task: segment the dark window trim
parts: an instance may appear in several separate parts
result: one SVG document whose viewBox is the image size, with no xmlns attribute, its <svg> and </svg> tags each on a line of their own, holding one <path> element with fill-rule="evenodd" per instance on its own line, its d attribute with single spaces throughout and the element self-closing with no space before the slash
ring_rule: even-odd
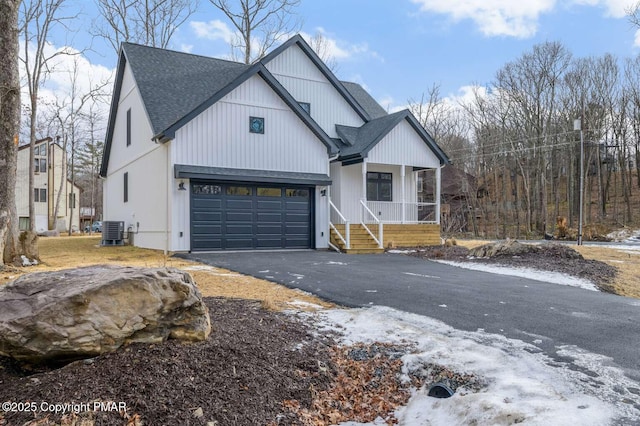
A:
<svg viewBox="0 0 640 426">
<path fill-rule="evenodd" d="M 393 201 L 393 174 L 384 172 L 367 172 L 366 183 L 367 181 L 367 201 L 378 201 L 389 202 Z M 381 199 L 380 195 L 381 193 L 380 186 L 384 183 L 390 183 L 389 199 Z M 375 184 L 376 186 L 376 197 L 369 197 L 369 193 L 368 188 L 370 183 Z M 375 177 L 369 177 L 374 174 L 378 176 Z M 383 176 L 387 176 L 389 178 L 383 178 Z"/>
<path fill-rule="evenodd" d="M 310 112 L 311 104 L 308 102 L 298 102 L 298 103 L 304 111 L 305 110 L 310 116 Z"/>
<path fill-rule="evenodd" d="M 47 202 L 47 192 L 46 188 L 34 188 L 34 202 Z"/>
<path fill-rule="evenodd" d="M 130 146 L 131 144 L 131 110 L 130 107 L 127 111 L 126 116 L 126 146 Z"/>
<path fill-rule="evenodd" d="M 250 133 L 259 134 L 264 134 L 265 130 L 265 121 L 264 117 L 249 116 L 249 129 Z M 259 129 L 254 130 L 253 125 L 254 120 L 260 120 L 261 122 L 261 128 Z"/>
<path fill-rule="evenodd" d="M 126 203 L 128 202 L 128 178 L 128 172 L 125 172 L 124 175 L 124 183 L 123 194 L 124 192 L 123 198 L 123 202 Z"/>
</svg>

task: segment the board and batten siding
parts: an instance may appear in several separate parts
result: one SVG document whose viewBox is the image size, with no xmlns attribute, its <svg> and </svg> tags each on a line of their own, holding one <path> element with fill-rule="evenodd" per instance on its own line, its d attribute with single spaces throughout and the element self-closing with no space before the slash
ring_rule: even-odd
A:
<svg viewBox="0 0 640 426">
<path fill-rule="evenodd" d="M 336 124 L 359 127 L 365 123 L 336 89 L 299 47 L 295 44 L 266 64 L 267 68 L 295 99 L 300 102 L 306 102 L 310 104 L 311 116 L 330 137 L 338 137 L 335 128 Z"/>
<path fill-rule="evenodd" d="M 115 120 L 107 173 L 103 186 L 103 216 L 105 221 L 125 221 L 125 230 L 130 227 L 139 232 L 133 236 L 135 246 L 157 249 L 169 248 L 167 229 L 168 225 L 167 215 L 171 213 L 167 201 L 167 193 L 169 178 L 167 157 L 168 147 L 152 142 L 153 132 L 142 99 L 129 65 L 126 63 L 123 77 L 117 113 Z M 127 146 L 127 112 L 131 109 L 131 144 Z M 128 173 L 128 202 L 124 202 L 124 173 Z"/>
<path fill-rule="evenodd" d="M 368 154 L 367 161 L 373 163 L 404 165 L 416 167 L 436 168 L 440 166 L 440 161 L 407 121 L 403 120 L 382 139 Z"/>
<path fill-rule="evenodd" d="M 129 65 L 126 64 L 123 76 L 117 114 L 114 125 L 107 175 L 118 171 L 122 168 L 132 164 L 139 158 L 145 155 L 158 146 L 152 141 L 153 133 L 141 96 L 136 84 Z M 131 145 L 126 145 L 127 111 L 131 109 Z"/>
<path fill-rule="evenodd" d="M 270 87 L 266 83 L 258 74 L 249 79 L 203 112 L 177 131 L 172 146 L 172 163 L 177 164 L 244 169 L 315 173 L 328 174 L 328 156 L 326 147 Z M 249 133 L 249 120 L 251 116 L 264 118 L 264 134 Z"/>
<path fill-rule="evenodd" d="M 359 201 L 365 198 L 365 191 L 363 187 L 363 167 L 366 167 L 366 172 L 383 172 L 392 174 L 392 202 L 402 202 L 402 166 L 383 164 L 376 164 L 367 162 L 346 166 L 341 166 L 339 162 L 331 164 L 332 177 L 335 187 L 336 181 L 340 182 L 339 189 L 332 188 L 332 201 L 339 209 L 346 219 L 352 223 L 356 223 L 360 222 L 363 209 Z M 413 203 L 417 202 L 417 197 L 416 172 L 413 172 L 412 166 L 405 166 L 405 202 L 409 203 Z M 334 176 L 339 176 L 336 180 Z"/>
<path fill-rule="evenodd" d="M 157 249 L 170 249 L 170 243 L 167 239 L 170 233 L 168 217 L 171 213 L 171 204 L 167 199 L 167 193 L 170 186 L 176 186 L 172 174 L 168 173 L 167 154 L 169 148 L 164 145 L 157 145 L 155 149 L 148 152 L 128 165 L 110 174 L 104 182 L 103 187 L 103 196 L 104 202 L 103 213 L 105 221 L 123 221 L 125 225 L 125 230 L 131 227 L 133 231 L 139 232 L 133 236 L 134 246 Z M 128 201 L 124 202 L 124 173 L 128 173 Z"/>
</svg>

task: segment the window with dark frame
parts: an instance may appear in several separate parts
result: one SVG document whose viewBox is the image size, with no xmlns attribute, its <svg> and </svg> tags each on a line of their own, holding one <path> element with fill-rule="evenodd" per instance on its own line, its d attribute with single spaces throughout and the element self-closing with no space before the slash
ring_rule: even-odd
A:
<svg viewBox="0 0 640 426">
<path fill-rule="evenodd" d="M 72 209 L 72 208 L 75 209 L 76 207 L 76 194 L 74 193 L 69 193 L 69 208 Z"/>
<path fill-rule="evenodd" d="M 264 118 L 262 117 L 256 117 L 250 116 L 249 119 L 249 127 L 250 133 L 260 134 L 264 134 Z"/>
<path fill-rule="evenodd" d="M 47 144 L 46 143 L 39 145 L 34 148 L 34 173 L 45 173 L 47 170 Z"/>
<path fill-rule="evenodd" d="M 123 202 L 128 202 L 128 172 L 125 172 L 124 175 L 124 179 L 123 198 Z"/>
<path fill-rule="evenodd" d="M 298 102 L 302 109 L 310 115 L 310 103 L 306 102 Z"/>
<path fill-rule="evenodd" d="M 47 202 L 47 190 L 44 188 L 34 188 L 34 202 Z"/>
<path fill-rule="evenodd" d="M 367 172 L 367 201 L 392 201 L 392 173 L 372 172 Z"/>
<path fill-rule="evenodd" d="M 131 144 L 131 109 L 128 109 L 126 115 L 126 146 L 130 146 Z"/>
</svg>

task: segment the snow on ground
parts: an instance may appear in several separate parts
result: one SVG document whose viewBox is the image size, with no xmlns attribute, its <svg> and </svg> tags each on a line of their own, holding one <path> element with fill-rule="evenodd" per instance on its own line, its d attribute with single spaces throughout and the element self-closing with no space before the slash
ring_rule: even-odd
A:
<svg viewBox="0 0 640 426">
<path fill-rule="evenodd" d="M 378 306 L 366 309 L 329 310 L 319 313 L 321 328 L 341 332 L 343 344 L 380 342 L 398 344 L 414 343 L 416 349 L 403 357 L 403 372 L 416 371 L 428 363 L 436 363 L 460 373 L 472 374 L 486 382 L 488 387 L 476 393 L 460 387 L 450 399 L 438 399 L 427 396 L 428 388 L 416 389 L 406 406 L 397 410 L 395 414 L 401 425 L 457 425 L 461 424 L 500 425 L 519 423 L 530 425 L 581 425 L 640 424 L 640 411 L 628 401 L 640 406 L 640 396 L 629 391 L 640 386 L 628 379 L 604 357 L 572 347 L 560 347 L 562 355 L 574 360 L 574 369 L 551 359 L 536 347 L 521 341 L 483 332 L 469 332 L 457 330 L 437 320 L 384 307 Z M 358 425 L 350 421 L 344 425 Z"/>
<path fill-rule="evenodd" d="M 563 273 L 548 271 L 544 271 L 528 268 L 518 268 L 505 266 L 484 264 L 468 262 L 460 262 L 441 260 L 434 260 L 432 261 L 462 268 L 486 272 L 503 275 L 516 276 L 533 280 L 556 284 L 578 287 L 589 290 L 595 291 L 599 291 L 595 284 L 590 281 L 583 279 L 574 277 Z"/>
</svg>

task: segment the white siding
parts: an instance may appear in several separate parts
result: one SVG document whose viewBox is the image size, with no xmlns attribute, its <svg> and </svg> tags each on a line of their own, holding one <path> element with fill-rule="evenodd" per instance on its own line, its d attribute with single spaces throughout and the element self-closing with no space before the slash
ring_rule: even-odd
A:
<svg viewBox="0 0 640 426">
<path fill-rule="evenodd" d="M 328 202 L 329 198 L 327 191 L 325 196 L 322 196 L 322 191 L 326 189 L 326 187 L 316 187 L 315 196 L 315 244 L 318 249 L 328 248 L 329 236 L 329 228 L 328 224 L 329 222 L 329 206 Z"/>
<path fill-rule="evenodd" d="M 410 165 L 416 167 L 425 167 L 434 168 L 439 167 L 440 163 L 438 159 L 407 121 L 403 120 L 378 143 L 369 153 L 367 158 L 369 162 L 374 163 L 393 164 L 402 165 L 400 164 Z"/>
<path fill-rule="evenodd" d="M 139 157 L 143 156 L 156 147 L 152 140 L 153 132 L 137 86 L 136 87 L 128 63 L 125 68 L 119 101 L 118 112 L 115 121 L 108 167 L 107 175 L 118 172 L 122 168 L 128 166 L 135 162 Z M 126 141 L 127 110 L 131 109 L 131 145 L 127 146 Z"/>
<path fill-rule="evenodd" d="M 338 124 L 359 127 L 365 123 L 306 55 L 297 45 L 293 45 L 266 65 L 269 70 L 297 101 L 310 103 L 311 116 L 323 129 L 330 137 L 337 137 L 334 125 Z"/>
<path fill-rule="evenodd" d="M 354 224 L 360 222 L 362 208 L 360 202 L 365 196 L 363 186 L 362 163 L 346 166 L 341 166 L 340 163 L 333 163 L 331 169 L 334 187 L 332 189 L 332 201 L 340 210 L 347 220 Z M 377 172 L 392 173 L 392 202 L 402 202 L 402 175 L 401 166 L 380 164 L 366 163 L 366 172 Z M 417 202 L 417 191 L 415 174 L 412 167 L 406 165 L 405 170 L 405 202 L 410 203 Z"/>
<path fill-rule="evenodd" d="M 125 229 L 139 230 L 137 234 L 133 235 L 134 245 L 141 247 L 159 249 L 170 249 L 171 212 L 167 202 L 168 198 L 167 191 L 173 184 L 172 174 L 168 172 L 173 167 L 167 162 L 169 146 L 156 144 L 152 140 L 153 132 L 138 89 L 128 64 L 124 72 L 117 114 L 115 121 L 107 175 L 103 185 L 103 221 L 125 221 Z M 127 112 L 131 108 L 131 145 L 126 146 Z M 124 190 L 124 173 L 128 173 L 128 202 L 123 202 Z"/>
<path fill-rule="evenodd" d="M 167 200 L 168 181 L 174 182 L 166 171 L 170 168 L 167 162 L 168 145 L 153 145 L 154 149 L 130 163 L 109 174 L 103 185 L 104 203 L 104 221 L 125 221 L 125 230 L 130 227 L 135 231 L 139 223 L 138 233 L 133 236 L 135 246 L 158 249 L 170 248 L 170 243 L 167 239 L 170 233 L 169 208 Z M 128 201 L 124 203 L 124 173 L 128 173 Z M 127 149 L 119 146 L 118 150 Z"/>
<path fill-rule="evenodd" d="M 364 196 L 362 181 L 362 168 L 365 163 L 360 163 L 347 166 L 339 166 L 340 183 L 340 187 L 338 191 L 339 195 L 339 199 L 333 201 L 348 221 L 352 223 L 359 223 L 361 207 L 360 201 Z"/>
<path fill-rule="evenodd" d="M 271 89 L 260 76 L 255 75 L 176 132 L 173 153 L 173 163 L 180 164 L 260 170 L 271 170 L 328 174 L 327 148 Z M 249 116 L 264 117 L 264 134 L 249 133 Z"/>
</svg>

